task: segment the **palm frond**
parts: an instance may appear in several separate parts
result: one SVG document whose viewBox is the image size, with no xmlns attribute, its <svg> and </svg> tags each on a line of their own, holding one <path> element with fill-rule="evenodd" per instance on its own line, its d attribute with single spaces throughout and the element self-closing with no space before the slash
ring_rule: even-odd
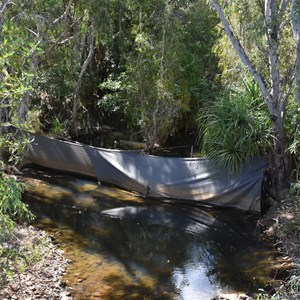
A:
<svg viewBox="0 0 300 300">
<path fill-rule="evenodd" d="M 198 118 L 199 130 L 201 133 L 202 149 L 205 154 L 215 160 L 220 167 L 225 167 L 233 172 L 237 172 L 242 162 L 248 160 L 252 157 L 265 153 L 271 146 L 271 140 L 269 118 L 264 109 L 261 105 L 260 92 L 256 84 L 251 81 L 244 81 L 244 89 L 238 92 L 226 92 L 221 98 L 217 99 L 211 108 L 203 112 Z"/>
</svg>

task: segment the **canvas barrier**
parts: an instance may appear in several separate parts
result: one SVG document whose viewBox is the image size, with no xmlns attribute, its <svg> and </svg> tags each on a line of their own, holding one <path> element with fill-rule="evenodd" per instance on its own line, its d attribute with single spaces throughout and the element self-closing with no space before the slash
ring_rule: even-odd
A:
<svg viewBox="0 0 300 300">
<path fill-rule="evenodd" d="M 36 135 L 32 135 L 33 140 L 25 155 L 26 161 L 48 168 L 90 176 L 97 177 L 99 181 L 115 185 L 125 189 L 138 192 L 142 195 L 157 198 L 165 198 L 196 203 L 200 202 L 218 206 L 236 208 L 246 211 L 260 212 L 260 199 L 263 176 L 267 161 L 262 157 L 255 158 L 243 165 L 240 171 L 233 175 L 225 169 L 218 169 L 209 159 L 197 158 L 164 157 L 141 154 L 136 152 L 98 148 L 86 145 Z"/>
<path fill-rule="evenodd" d="M 29 134 L 32 141 L 25 155 L 25 163 L 32 163 L 41 166 L 61 171 L 65 171 L 69 172 L 93 177 L 97 177 L 95 169 L 93 164 L 89 156 L 86 152 L 84 147 L 80 143 L 76 143 L 37 135 Z"/>
</svg>

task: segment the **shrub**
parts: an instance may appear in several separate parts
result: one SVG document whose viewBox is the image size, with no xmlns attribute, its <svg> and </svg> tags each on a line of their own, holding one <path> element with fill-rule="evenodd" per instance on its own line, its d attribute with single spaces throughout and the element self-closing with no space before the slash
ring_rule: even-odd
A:
<svg viewBox="0 0 300 300">
<path fill-rule="evenodd" d="M 269 120 L 264 107 L 259 100 L 259 92 L 254 83 L 245 82 L 244 90 L 236 92 L 231 91 L 224 94 L 224 96 L 216 100 L 203 114 L 198 116 L 198 122 L 200 130 L 199 140 L 202 142 L 202 147 L 204 154 L 216 161 L 219 166 L 226 167 L 233 171 L 237 171 L 241 162 L 255 156 L 265 153 L 270 146 L 270 139 L 271 135 L 270 131 Z"/>
</svg>

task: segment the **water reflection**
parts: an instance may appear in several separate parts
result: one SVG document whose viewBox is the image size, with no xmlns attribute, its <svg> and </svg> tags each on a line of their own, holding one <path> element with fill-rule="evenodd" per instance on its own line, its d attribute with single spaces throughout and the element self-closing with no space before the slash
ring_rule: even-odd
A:
<svg viewBox="0 0 300 300">
<path fill-rule="evenodd" d="M 98 186 L 96 182 L 53 174 L 34 181 L 25 197 L 26 201 L 38 217 L 39 224 L 52 231 L 59 243 L 64 247 L 73 263 L 67 276 L 68 283 L 73 286 L 75 299 L 93 299 L 97 297 L 104 299 L 212 299 L 222 292 L 252 292 L 263 286 L 272 273 L 270 258 L 266 253 L 266 249 L 258 240 L 255 233 L 255 219 L 241 213 L 218 210 L 212 210 L 180 204 L 164 204 L 140 198 L 133 194 L 113 187 Z"/>
</svg>

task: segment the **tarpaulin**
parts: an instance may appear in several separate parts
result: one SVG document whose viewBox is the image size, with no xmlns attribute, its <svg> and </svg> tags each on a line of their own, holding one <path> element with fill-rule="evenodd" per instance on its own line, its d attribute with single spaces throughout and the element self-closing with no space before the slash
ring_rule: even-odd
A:
<svg viewBox="0 0 300 300">
<path fill-rule="evenodd" d="M 263 175 L 267 161 L 262 157 L 253 159 L 249 162 L 244 164 L 236 174 L 231 174 L 228 170 L 218 168 L 210 159 L 198 158 L 164 157 L 139 154 L 125 153 L 119 150 L 113 150 L 101 149 L 89 146 L 84 146 L 94 165 L 98 180 L 111 183 L 127 189 L 138 191 L 140 193 L 152 197 L 158 197 L 174 199 L 183 199 L 195 201 L 203 201 L 214 205 L 237 208 L 248 211 L 260 211 L 260 200 Z"/>
<path fill-rule="evenodd" d="M 30 134 L 30 138 L 33 140 L 27 150 L 25 154 L 25 162 L 33 163 L 34 164 L 45 167 L 61 171 L 65 171 L 88 176 L 96 177 L 96 173 L 93 164 L 85 150 L 82 144 L 46 137 L 38 135 Z"/>
<path fill-rule="evenodd" d="M 26 160 L 38 165 L 58 170 L 97 177 L 98 181 L 116 185 L 125 189 L 135 191 L 145 196 L 157 198 L 166 198 L 176 200 L 189 201 L 193 203 L 204 203 L 218 206 L 236 208 L 246 211 L 260 212 L 260 200 L 263 175 L 266 165 L 266 160 L 262 157 L 255 158 L 244 164 L 236 174 L 232 174 L 228 170 L 218 168 L 210 159 L 200 158 L 166 157 L 147 155 L 135 152 L 119 150 L 106 149 L 35 135 L 33 141 L 26 154 Z"/>
</svg>

